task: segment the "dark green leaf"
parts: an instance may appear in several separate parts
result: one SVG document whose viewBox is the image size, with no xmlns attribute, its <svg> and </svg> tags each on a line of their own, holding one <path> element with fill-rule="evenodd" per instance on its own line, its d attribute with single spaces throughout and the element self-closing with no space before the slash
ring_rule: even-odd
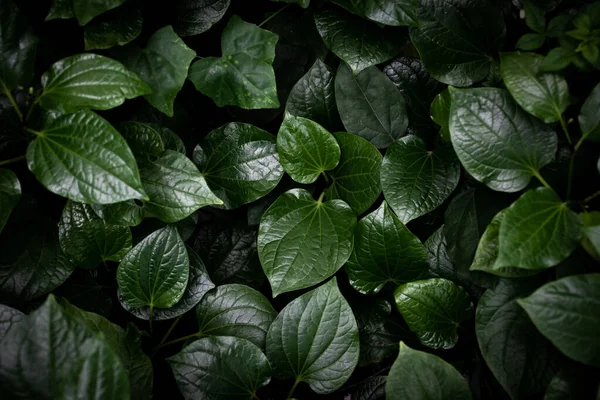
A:
<svg viewBox="0 0 600 400">
<path fill-rule="evenodd" d="M 220 21 L 225 14 L 230 4 L 230 0 L 182 0 L 177 3 L 175 10 L 176 15 L 175 30 L 180 36 L 190 36 L 200 34 L 210 29 L 215 24 Z"/>
<path fill-rule="evenodd" d="M 151 125 L 134 121 L 129 121 L 118 124 L 118 130 L 124 138 L 138 161 L 142 164 L 150 158 L 148 157 L 159 157 L 165 150 L 163 141 L 159 133 Z"/>
<path fill-rule="evenodd" d="M 454 281 L 458 280 L 458 275 L 454 267 L 453 261 L 448 252 L 448 247 L 444 232 L 444 224 L 428 237 L 424 244 L 427 250 L 429 259 L 430 273 L 435 277 L 439 277 Z"/>
<path fill-rule="evenodd" d="M 193 159 L 215 195 L 223 201 L 227 208 L 235 208 L 263 197 L 276 187 L 283 175 L 283 169 L 279 161 L 276 144 L 276 138 L 267 132 L 252 125 L 248 124 L 232 122 L 210 132 L 203 141 L 198 144 L 194 150 Z"/>
<path fill-rule="evenodd" d="M 274 375 L 280 378 L 294 378 L 299 382 L 306 382 L 317 394 L 328 394 L 338 389 L 348 380 L 359 360 L 359 336 L 356 322 L 350 307 L 338 289 L 337 282 L 335 277 L 323 285 L 295 299 L 283 309 L 272 324 L 267 335 L 267 356 L 273 368 Z"/>
<path fill-rule="evenodd" d="M 473 307 L 469 297 L 463 289 L 448 280 L 440 278 L 410 282 L 399 286 L 394 294 L 397 307 L 412 332 L 416 334 L 423 345 L 436 349 L 449 349 L 455 346 L 458 340 L 457 328 L 461 322 L 470 318 L 473 312 Z"/>
<path fill-rule="evenodd" d="M 448 399 L 459 400 L 471 400 L 472 396 L 467 383 L 463 377 L 454 367 L 435 355 L 415 350 L 400 341 L 400 349 L 398 357 L 390 370 L 386 385 L 386 399 L 391 400 L 409 399 L 414 400 L 444 400 Z"/>
<path fill-rule="evenodd" d="M 368 210 L 381 194 L 380 179 L 380 169 L 382 157 L 378 150 L 366 140 L 352 133 L 338 132 L 333 134 L 339 145 L 341 152 L 340 160 L 337 166 L 326 174 L 332 179 L 332 183 L 325 195 L 325 200 L 340 199 L 344 201 L 359 215 Z"/>
<path fill-rule="evenodd" d="M 422 0 L 416 17 L 422 26 L 410 28 L 410 36 L 413 44 L 419 52 L 421 59 L 427 70 L 434 78 L 446 84 L 458 86 L 468 86 L 485 78 L 490 70 L 490 63 L 495 54 L 504 42 L 505 30 L 504 20 L 501 12 L 493 2 L 486 0 Z"/>
<path fill-rule="evenodd" d="M 533 33 L 527 33 L 520 38 L 516 44 L 516 48 L 523 50 L 534 50 L 540 48 L 544 44 L 545 40 L 545 36 L 541 34 Z"/>
<path fill-rule="evenodd" d="M 587 212 L 579 214 L 583 223 L 583 236 L 582 245 L 589 254 L 597 260 L 600 260 L 600 212 L 595 211 L 591 212 Z"/>
<path fill-rule="evenodd" d="M 107 223 L 112 225 L 129 226 L 137 226 L 142 222 L 143 216 L 143 208 L 137 205 L 132 199 L 128 201 L 105 205 L 91 205 L 95 213 Z"/>
<path fill-rule="evenodd" d="M 536 32 L 543 34 L 545 31 L 545 10 L 541 8 L 532 1 L 528 1 L 524 1 L 525 18 L 527 26 Z"/>
<path fill-rule="evenodd" d="M 377 293 L 389 282 L 396 285 L 426 277 L 428 273 L 428 259 L 426 249 L 417 237 L 410 232 L 384 201 L 377 210 L 369 214 L 358 222 L 354 235 L 354 247 L 351 257 L 345 265 L 345 269 L 348 274 L 351 286 L 364 295 Z"/>
<path fill-rule="evenodd" d="M 573 60 L 577 57 L 575 51 L 561 47 L 557 47 L 549 52 L 539 66 L 539 72 L 549 72 L 560 71 L 568 67 Z"/>
<path fill-rule="evenodd" d="M 590 94 L 587 98 L 581 109 L 578 119 L 583 138 L 594 141 L 600 141 L 600 116 L 598 112 L 600 108 L 600 84 L 597 84 L 592 90 Z"/>
<path fill-rule="evenodd" d="M 400 92 L 386 76 L 374 66 L 364 70 L 355 76 L 348 66 L 342 63 L 338 69 L 335 82 L 336 92 L 336 101 L 341 118 L 347 131 L 354 133 L 366 139 L 378 148 L 386 148 L 395 140 L 404 135 L 408 125 L 408 120 L 405 102 Z"/>
<path fill-rule="evenodd" d="M 292 3 L 296 3 L 302 7 L 302 8 L 306 8 L 309 6 L 310 2 L 310 0 L 270 0 L 272 1 L 281 2 Z"/>
<path fill-rule="evenodd" d="M 19 202 L 21 195 L 21 185 L 16 175 L 11 170 L 0 168 L 0 231 L 1 233 L 13 209 Z"/>
<path fill-rule="evenodd" d="M 315 201 L 305 189 L 293 189 L 280 196 L 263 215 L 260 225 L 257 243 L 258 252 L 263 269 L 269 280 L 274 297 L 282 293 L 309 287 L 319 283 L 333 275 L 349 258 L 352 250 L 354 229 L 356 224 L 356 216 L 350 207 L 341 200 L 332 200 L 325 202 Z"/>
<path fill-rule="evenodd" d="M 134 40 L 141 33 L 143 21 L 142 13 L 139 7 L 133 2 L 128 2 L 123 7 L 119 7 L 101 17 L 85 27 L 84 32 L 85 51 L 96 49 L 106 49 L 117 45 L 122 46 Z"/>
<path fill-rule="evenodd" d="M 590 371 L 585 370 L 579 366 L 575 367 L 567 366 L 559 371 L 550 382 L 545 393 L 544 400 L 573 400 L 589 398 L 590 399 L 597 398 L 598 383 L 587 378 Z"/>
<path fill-rule="evenodd" d="M 333 2 L 353 13 L 384 25 L 397 26 L 419 26 L 416 15 L 418 4 L 417 0 L 334 0 Z"/>
<path fill-rule="evenodd" d="M 600 301 L 600 293 L 598 289 L 600 282 L 600 274 L 591 274 L 570 276 L 544 285 L 527 298 L 518 300 L 519 305 L 526 311 L 538 330 L 556 346 L 564 354 L 582 363 L 592 365 L 596 367 L 600 366 L 600 344 L 597 339 L 600 334 L 600 315 L 598 311 L 598 305 Z"/>
<path fill-rule="evenodd" d="M 383 160 L 381 167 L 381 185 L 384 196 L 401 221 L 406 223 L 439 207 L 449 196 L 457 186 L 460 176 L 460 164 L 451 146 L 440 147 L 434 151 L 429 151 L 422 140 L 415 136 L 411 135 L 402 138 L 390 146 Z"/>
<path fill-rule="evenodd" d="M 24 314 L 18 310 L 5 305 L 0 304 L 0 342 L 2 341 L 12 327 L 20 322 L 24 318 Z"/>
<path fill-rule="evenodd" d="M 269 383 L 271 376 L 271 368 L 267 359 L 260 349 L 247 340 L 233 337 L 225 337 L 213 336 L 197 340 L 187 346 L 179 353 L 168 359 L 178 385 L 184 399 L 188 400 L 203 399 L 209 400 L 236 399 L 249 399 L 256 398 L 256 391 Z"/>
<path fill-rule="evenodd" d="M 431 103 L 429 112 L 432 120 L 440 126 L 440 134 L 444 140 L 450 142 L 451 140 L 449 129 L 449 123 L 451 103 L 451 96 L 449 91 L 450 90 L 446 89 L 438 94 L 435 98 Z"/>
<path fill-rule="evenodd" d="M 532 176 L 538 175 L 541 168 L 553 161 L 557 146 L 557 137 L 553 129 L 528 115 L 515 104 L 505 90 L 491 88 L 481 88 L 460 90 L 451 88 L 452 103 L 450 113 L 450 130 L 453 147 L 466 170 L 476 179 L 496 191 L 513 192 L 521 190 L 527 186 Z"/>
<path fill-rule="evenodd" d="M 53 0 L 53 3 L 45 20 L 48 21 L 56 19 L 69 19 L 75 17 L 73 10 L 73 0 Z"/>
<path fill-rule="evenodd" d="M 74 16 L 76 17 L 80 26 L 84 26 L 94 18 L 99 15 L 107 11 L 117 7 L 124 3 L 126 0 L 72 0 L 72 4 Z"/>
<path fill-rule="evenodd" d="M 186 154 L 187 152 L 185 145 L 180 137 L 174 132 L 170 129 L 157 124 L 151 123 L 147 125 L 149 125 L 158 132 L 162 139 L 166 150 L 171 150 Z"/>
<path fill-rule="evenodd" d="M 385 400 L 385 389 L 387 378 L 386 376 L 377 375 L 369 378 L 362 382 L 356 391 L 352 395 L 351 399 L 362 400 Z"/>
<path fill-rule="evenodd" d="M 134 73 L 128 70 L 119 62 L 107 57 L 90 53 L 84 53 L 65 58 L 53 64 L 49 70 L 43 74 L 41 81 L 44 90 L 39 99 L 40 105 L 47 110 L 55 110 L 65 113 L 70 113 L 89 108 L 100 110 L 107 110 L 123 104 L 126 99 L 131 99 L 151 92 L 151 88 L 147 85 Z"/>
<path fill-rule="evenodd" d="M 262 29 L 253 24 L 247 23 L 237 16 L 233 16 L 222 33 L 221 40 L 222 58 L 206 57 L 193 64 L 190 70 L 189 78 L 194 84 L 196 89 L 212 99 L 218 107 L 233 105 L 246 109 L 279 108 L 274 71 L 272 66 L 275 56 L 275 48 L 278 38 L 276 34 Z"/>
</svg>

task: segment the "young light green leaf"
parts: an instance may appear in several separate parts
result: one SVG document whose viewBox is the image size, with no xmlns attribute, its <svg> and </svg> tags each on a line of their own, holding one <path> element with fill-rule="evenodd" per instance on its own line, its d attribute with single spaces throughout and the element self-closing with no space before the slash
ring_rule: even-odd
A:
<svg viewBox="0 0 600 400">
<path fill-rule="evenodd" d="M 538 188 L 529 191 L 522 195 L 506 212 L 499 231 L 499 243 L 498 256 L 493 268 L 498 269 L 504 267 L 515 267 L 533 270 L 545 269 L 556 265 L 568 257 L 577 246 L 582 236 L 582 222 L 580 217 L 568 208 L 567 204 L 562 202 L 555 192 L 546 188 Z"/>
<path fill-rule="evenodd" d="M 473 308 L 471 301 L 467 293 L 460 287 L 448 280 L 440 278 L 434 278 L 425 280 L 410 282 L 399 286 L 394 294 L 397 307 L 412 332 L 418 336 L 422 344 L 433 349 L 449 349 L 455 346 L 458 340 L 457 328 L 460 322 L 467 320 L 472 316 Z"/>
<path fill-rule="evenodd" d="M 126 142 L 108 122 L 91 111 L 82 111 L 68 115 L 49 115 L 37 137 L 28 147 L 26 155 L 29 169 L 44 186 L 53 193 L 66 197 L 74 201 L 92 204 L 109 204 L 132 199 L 146 199 L 135 160 Z"/>
<path fill-rule="evenodd" d="M 544 57 L 533 53 L 520 53 L 502 53 L 500 57 L 502 78 L 507 88 L 515 100 L 523 109 L 547 123 L 555 122 L 562 118 L 562 114 L 569 104 L 569 92 L 566 80 L 558 74 L 550 73 L 540 73 L 540 66 Z"/>
<path fill-rule="evenodd" d="M 457 155 L 465 169 L 476 179 L 494 190 L 508 192 L 516 192 L 526 187 L 532 177 L 539 174 L 540 169 L 552 161 L 557 147 L 557 135 L 551 127 L 528 115 L 515 104 L 505 90 L 493 88 L 460 89 L 450 88 L 452 99 L 449 124 L 452 143 Z"/>
<path fill-rule="evenodd" d="M 416 0 L 334 0 L 333 2 L 353 13 L 384 25 L 397 26 L 419 26 L 416 15 L 418 5 Z"/>
<path fill-rule="evenodd" d="M 600 212 L 596 211 L 586 212 L 579 214 L 583 224 L 583 236 L 582 245 L 589 254 L 597 260 L 600 260 Z"/>
<path fill-rule="evenodd" d="M 106 110 L 119 106 L 127 99 L 131 99 L 151 92 L 151 88 L 134 73 L 128 70 L 119 62 L 107 57 L 90 53 L 84 53 L 65 58 L 53 64 L 49 70 L 43 74 L 41 81 L 44 90 L 39 99 L 40 105 L 47 110 L 54 110 L 65 113 L 71 113 L 84 109 Z"/>
<path fill-rule="evenodd" d="M 293 300 L 280 312 L 268 331 L 266 355 L 273 368 L 274 375 L 280 378 L 293 378 L 298 382 L 306 382 L 317 394 L 328 394 L 338 389 L 348 380 L 359 360 L 359 341 L 358 330 L 355 318 L 350 307 L 338 289 L 337 282 L 335 277 L 321 286 Z"/>
<path fill-rule="evenodd" d="M 280 196 L 263 215 L 260 225 L 257 242 L 258 253 L 263 269 L 269 280 L 274 297 L 282 293 L 309 287 L 319 283 L 333 275 L 349 258 L 352 250 L 354 229 L 356 224 L 356 216 L 350 207 L 341 200 L 332 200 L 325 202 L 315 201 L 305 189 L 293 189 Z"/>
<path fill-rule="evenodd" d="M 96 214 L 108 224 L 113 225 L 126 226 L 130 226 L 130 227 L 139 225 L 142 221 L 144 216 L 143 207 L 137 205 L 132 199 L 128 201 L 105 205 L 92 205 L 92 208 Z"/>
<path fill-rule="evenodd" d="M 367 68 L 386 61 L 397 55 L 405 43 L 399 36 L 398 32 L 386 30 L 357 16 L 351 15 L 339 9 L 328 9 L 328 10 L 316 12 L 314 16 L 316 27 L 326 46 L 336 55 L 348 64 L 354 75 Z"/>
<path fill-rule="evenodd" d="M 256 391 L 270 382 L 271 376 L 271 368 L 267 359 L 260 349 L 250 342 L 244 339 L 233 337 L 210 336 L 195 341 L 186 347 L 179 353 L 167 359 L 174 373 L 176 381 L 184 399 L 189 400 L 201 399 L 212 400 L 221 400 L 225 398 L 235 400 L 249 399 L 256 398 Z"/>
<path fill-rule="evenodd" d="M 325 171 L 331 170 L 338 165 L 340 158 L 340 148 L 334 137 L 324 128 L 315 122 L 308 119 L 287 114 L 279 130 L 277 137 L 277 148 L 283 169 L 291 176 L 294 181 L 305 184 L 312 183 Z"/>
<path fill-rule="evenodd" d="M 117 270 L 117 281 L 124 302 L 133 308 L 140 308 L 146 306 L 150 307 L 150 315 L 154 308 L 170 308 L 177 304 L 184 294 L 188 282 L 190 262 L 186 248 L 175 226 L 170 225 L 153 233 L 140 242 L 124 257 Z"/>
<path fill-rule="evenodd" d="M 230 4 L 230 0 L 185 0 L 177 2 L 175 10 L 176 20 L 174 27 L 176 32 L 181 36 L 188 36 L 197 35 L 209 30 L 215 24 L 220 21 L 228 9 Z"/>
<path fill-rule="evenodd" d="M 125 64 L 128 68 L 137 73 L 142 80 L 151 88 L 151 92 L 144 97 L 154 107 L 168 116 L 173 117 L 173 105 L 176 97 L 182 88 L 188 73 L 189 66 L 197 54 L 189 48 L 174 31 L 170 25 L 160 29 L 153 34 L 148 41 L 145 48 L 128 55 Z"/>
<path fill-rule="evenodd" d="M 447 199 L 457 186 L 460 176 L 460 164 L 452 148 L 448 146 L 440 147 L 434 151 L 429 151 L 423 141 L 418 137 L 411 135 L 402 138 L 391 145 L 386 153 L 381 166 L 381 186 L 383 190 L 384 197 L 403 223 L 406 223 L 437 208 Z"/>
<path fill-rule="evenodd" d="M 151 125 L 134 121 L 129 121 L 118 124 L 118 130 L 124 138 L 138 161 L 142 164 L 148 161 L 149 157 L 158 157 L 166 150 L 160 134 Z"/>
<path fill-rule="evenodd" d="M 264 349 L 267 332 L 277 313 L 267 299 L 259 292 L 247 286 L 238 284 L 221 285 L 206 294 L 196 308 L 196 316 L 199 328 L 198 336 L 232 336 L 248 340 L 260 348 Z"/>
<path fill-rule="evenodd" d="M 268 132 L 249 124 L 233 122 L 222 126 L 210 132 L 194 150 L 193 159 L 215 195 L 223 201 L 227 208 L 235 208 L 263 197 L 277 186 L 284 172 L 279 160 L 276 144 L 276 138 Z"/>
<path fill-rule="evenodd" d="M 19 202 L 21 195 L 21 185 L 16 175 L 11 170 L 0 168 L 0 231 L 1 233 L 13 209 Z"/>
<path fill-rule="evenodd" d="M 353 74 L 348 65 L 342 63 L 338 69 L 335 82 L 336 102 L 343 124 L 347 131 L 357 134 L 370 142 L 377 148 L 386 148 L 395 140 L 404 135 L 408 125 L 407 113 L 404 99 L 401 93 L 385 75 L 375 67 L 366 68 L 357 75 Z"/>
<path fill-rule="evenodd" d="M 272 66 L 275 55 L 275 46 L 278 40 L 278 35 L 262 29 L 253 24 L 245 22 L 238 16 L 233 16 L 222 33 L 221 40 L 222 58 L 206 57 L 193 64 L 188 77 L 194 84 L 196 89 L 212 99 L 218 107 L 233 105 L 246 109 L 279 108 L 274 71 Z"/>
<path fill-rule="evenodd" d="M 436 124 L 440 126 L 440 134 L 444 140 L 450 142 L 451 140 L 449 129 L 449 125 L 451 102 L 451 96 L 449 90 L 445 89 L 435 97 L 430 106 L 430 114 L 431 118 Z"/>
<path fill-rule="evenodd" d="M 348 275 L 351 285 L 362 294 L 371 294 L 378 293 L 389 281 L 395 285 L 424 278 L 428 275 L 428 259 L 426 249 L 417 237 L 411 232 L 405 226 L 384 201 L 379 208 L 359 221 L 354 233 L 354 248 L 350 258 L 344 267 Z"/>
<path fill-rule="evenodd" d="M 86 51 L 97 49 L 107 49 L 117 45 L 122 46 L 132 41 L 140 35 L 142 29 L 143 19 L 142 12 L 138 5 L 132 2 L 128 2 L 123 6 L 115 9 L 99 18 L 84 28 L 84 42 Z"/>
<path fill-rule="evenodd" d="M 471 400 L 472 396 L 468 385 L 461 373 L 450 364 L 435 355 L 412 349 L 400 341 L 400 350 L 397 358 L 389 372 L 386 385 L 386 399 L 391 400 L 400 400 L 404 399 L 419 400 L 444 400 L 448 399 L 459 400 Z"/>
<path fill-rule="evenodd" d="M 146 165 L 141 172 L 142 182 L 150 200 L 145 203 L 144 209 L 165 222 L 172 223 L 179 221 L 187 217 L 200 208 L 206 206 L 224 204 L 209 188 L 204 178 L 193 163 L 183 154 L 167 149 L 160 158 Z"/>
<path fill-rule="evenodd" d="M 2 341 L 12 327 L 19 323 L 23 319 L 25 315 L 20 311 L 14 308 L 4 305 L 0 304 L 0 342 Z"/>
<path fill-rule="evenodd" d="M 597 84 L 592 90 L 590 94 L 587 98 L 581 109 L 578 119 L 583 139 L 591 140 L 596 142 L 600 141 L 600 117 L 597 112 L 600 108 L 600 84 Z"/>
<path fill-rule="evenodd" d="M 109 224 L 97 216 L 90 205 L 68 201 L 64 207 L 58 231 L 61 248 L 74 265 L 79 267 L 88 268 L 94 268 L 103 262 L 110 261 L 119 262 L 127 252 L 131 250 L 132 238 L 129 227 L 113 225 Z"/>
<path fill-rule="evenodd" d="M 410 35 L 412 43 L 416 47 L 427 70 L 434 78 L 446 84 L 458 86 L 468 86 L 485 78 L 489 73 L 491 60 L 504 41 L 505 31 L 504 18 L 498 18 L 501 12 L 494 3 L 486 0 L 475 0 L 466 2 L 462 0 L 424 0 L 418 9 L 417 18 L 421 26 L 410 28 Z"/>
<path fill-rule="evenodd" d="M 380 195 L 381 191 L 379 175 L 382 158 L 381 153 L 365 139 L 351 133 L 339 132 L 333 134 L 340 148 L 341 154 L 340 160 L 337 166 L 326 174 L 332 179 L 332 183 L 325 195 L 325 200 L 340 199 L 346 202 L 358 216 L 370 208 Z"/>
<path fill-rule="evenodd" d="M 123 4 L 127 0 L 96 0 L 92 1 L 86 0 L 72 0 L 72 7 L 74 15 L 77 19 L 80 26 L 84 26 L 97 16 L 102 14 Z"/>
<path fill-rule="evenodd" d="M 598 307 L 600 300 L 600 294 L 598 290 L 600 286 L 600 273 L 569 276 L 547 284 L 541 287 L 528 297 L 518 300 L 519 305 L 525 310 L 538 330 L 556 346 L 562 353 L 579 362 L 597 367 L 600 366 L 600 344 L 597 339 L 600 334 L 600 315 Z"/>
</svg>

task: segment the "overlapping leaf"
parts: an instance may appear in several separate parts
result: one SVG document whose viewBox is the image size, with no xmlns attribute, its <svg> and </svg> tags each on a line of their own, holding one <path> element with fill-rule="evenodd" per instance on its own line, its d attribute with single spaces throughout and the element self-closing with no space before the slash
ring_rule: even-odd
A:
<svg viewBox="0 0 600 400">
<path fill-rule="evenodd" d="M 1 233 L 13 209 L 17 204 L 21 196 L 21 185 L 16 175 L 11 170 L 0 168 L 0 231 Z"/>
</svg>

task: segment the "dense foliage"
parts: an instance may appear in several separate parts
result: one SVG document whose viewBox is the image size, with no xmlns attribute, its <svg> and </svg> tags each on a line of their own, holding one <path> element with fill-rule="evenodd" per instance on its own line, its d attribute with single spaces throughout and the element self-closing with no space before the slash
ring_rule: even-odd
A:
<svg viewBox="0 0 600 400">
<path fill-rule="evenodd" d="M 249 399 L 326 398 L 359 400 L 600 399 L 600 213 L 600 76 L 600 3 L 553 0 L 179 0 L 156 2 L 140 0 L 0 0 L 0 351 L 0 396 L 4 399 Z"/>
</svg>

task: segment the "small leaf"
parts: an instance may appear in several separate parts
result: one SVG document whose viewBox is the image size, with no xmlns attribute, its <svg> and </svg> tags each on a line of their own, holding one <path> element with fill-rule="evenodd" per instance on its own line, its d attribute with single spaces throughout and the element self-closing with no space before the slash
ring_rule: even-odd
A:
<svg viewBox="0 0 600 400">
<path fill-rule="evenodd" d="M 132 2 L 115 9 L 99 18 L 84 28 L 84 39 L 86 51 L 97 49 L 107 49 L 117 45 L 122 46 L 132 41 L 138 37 L 142 30 L 143 16 L 140 8 Z"/>
<path fill-rule="evenodd" d="M 538 330 L 556 346 L 562 353 L 579 362 L 597 367 L 600 366 L 600 344 L 597 339 L 600 334 L 600 315 L 598 311 L 598 304 L 600 300 L 600 294 L 598 290 L 600 283 L 600 274 L 591 274 L 570 276 L 544 285 L 528 297 L 518 300 L 519 305 L 526 311 Z"/>
<path fill-rule="evenodd" d="M 581 109 L 578 119 L 583 138 L 589 140 L 596 141 L 596 142 L 600 141 L 600 116 L 597 111 L 600 109 L 600 84 L 597 84 L 592 90 Z"/>
<path fill-rule="evenodd" d="M 343 123 L 347 131 L 354 133 L 362 137 L 378 148 L 386 148 L 395 140 L 404 135 L 408 125 L 406 106 L 401 93 L 385 75 L 375 67 L 365 68 L 359 75 L 354 75 L 348 66 L 342 63 L 338 69 L 335 82 L 337 106 Z"/>
<path fill-rule="evenodd" d="M 149 157 L 159 157 L 165 150 L 164 144 L 160 134 L 151 125 L 134 121 L 129 121 L 118 124 L 118 130 L 124 138 L 138 161 L 142 164 L 147 161 L 148 161 Z"/>
<path fill-rule="evenodd" d="M 53 0 L 53 3 L 45 20 L 46 21 L 57 19 L 69 19 L 75 17 L 73 10 L 73 0 Z"/>
<path fill-rule="evenodd" d="M 543 34 L 545 31 L 545 10 L 536 5 L 534 1 L 526 0 L 528 1 L 524 1 L 525 18 L 527 26 L 536 32 Z"/>
<path fill-rule="evenodd" d="M 514 192 L 524 189 L 528 184 L 532 176 L 539 174 L 540 169 L 552 161 L 557 147 L 557 136 L 553 129 L 522 111 L 512 100 L 506 91 L 494 88 L 458 89 L 451 88 L 452 103 L 450 113 L 450 130 L 453 147 L 466 170 L 476 179 L 494 190 L 508 192 Z"/>
<path fill-rule="evenodd" d="M 196 89 L 212 99 L 218 107 L 233 105 L 246 109 L 279 108 L 274 71 L 272 66 L 275 56 L 275 46 L 278 40 L 278 35 L 262 29 L 253 24 L 245 22 L 238 16 L 233 16 L 222 33 L 221 40 L 222 58 L 206 57 L 193 64 L 190 70 L 188 78 L 193 82 Z"/>
<path fill-rule="evenodd" d="M 220 21 L 227 11 L 230 4 L 230 0 L 185 0 L 177 2 L 175 10 L 176 20 L 174 27 L 176 32 L 181 36 L 188 36 L 197 35 L 209 30 L 215 24 Z"/>
<path fill-rule="evenodd" d="M 436 124 L 440 126 L 440 134 L 444 140 L 450 142 L 451 140 L 449 129 L 449 123 L 451 103 L 451 96 L 449 90 L 445 89 L 435 97 L 430 106 L 430 114 L 431 118 Z"/>
<path fill-rule="evenodd" d="M 11 170 L 0 168 L 0 231 L 1 233 L 13 209 L 19 202 L 21 195 L 21 185 L 16 175 Z"/>
<path fill-rule="evenodd" d="M 394 295 L 398 309 L 411 330 L 418 336 L 422 344 L 433 349 L 449 349 L 454 347 L 458 340 L 457 328 L 461 322 L 470 318 L 473 312 L 473 306 L 467 293 L 460 287 L 448 280 L 440 278 L 410 282 L 399 286 L 396 290 Z"/>
<path fill-rule="evenodd" d="M 447 199 L 457 186 L 460 176 L 460 164 L 452 148 L 448 146 L 441 147 L 433 151 L 428 151 L 423 141 L 419 137 L 407 136 L 392 144 L 386 153 L 381 166 L 381 186 L 386 200 L 402 222 L 406 223 L 437 208 Z"/>
<path fill-rule="evenodd" d="M 287 114 L 279 130 L 277 137 L 277 148 L 283 169 L 297 182 L 306 184 L 314 182 L 320 174 L 336 167 L 340 159 L 340 148 L 334 137 L 320 125 L 308 119 Z"/>
<path fill-rule="evenodd" d="M 226 337 L 212 336 L 197 340 L 187 346 L 179 353 L 167 359 L 172 369 L 183 398 L 187 400 L 202 399 L 210 400 L 233 399 L 250 399 L 256 397 L 256 391 L 270 382 L 271 376 L 271 368 L 267 359 L 260 349 L 247 340 L 233 337 Z"/>
<path fill-rule="evenodd" d="M 391 1 L 371 0 L 334 0 L 333 2 L 353 13 L 384 25 L 397 26 L 419 26 L 416 15 L 418 5 L 416 0 L 395 0 Z"/>
<path fill-rule="evenodd" d="M 153 233 L 140 242 L 124 257 L 117 270 L 117 282 L 124 301 L 132 308 L 140 308 L 148 305 L 151 309 L 156 308 L 169 308 L 174 306 L 182 297 L 188 284 L 189 268 L 190 263 L 185 245 L 176 229 L 172 224 Z"/>
<path fill-rule="evenodd" d="M 90 2 L 89 0 L 72 0 L 73 13 L 77 19 L 80 26 L 84 26 L 94 18 L 97 16 L 102 14 L 107 11 L 117 7 L 124 3 L 127 0 L 98 0 Z"/>
<path fill-rule="evenodd" d="M 269 329 L 267 336 L 267 357 L 273 368 L 274 375 L 282 379 L 295 378 L 297 382 L 307 382 L 312 390 L 319 394 L 329 394 L 340 388 L 350 377 L 359 360 L 359 342 L 358 329 L 352 310 L 338 289 L 337 282 L 335 277 L 321 286 L 293 300 L 281 311 Z"/>
<path fill-rule="evenodd" d="M 457 272 L 455 269 L 452 259 L 449 254 L 448 246 L 444 232 L 444 224 L 428 237 L 424 244 L 428 253 L 431 276 L 443 278 L 454 281 L 459 280 Z"/>
<path fill-rule="evenodd" d="M 464 378 L 454 367 L 435 355 L 415 350 L 400 341 L 400 349 L 398 357 L 390 369 L 386 385 L 386 399 L 391 400 L 409 399 L 414 400 L 444 400 L 448 399 L 459 400 L 471 400 L 472 396 L 468 385 Z"/>
<path fill-rule="evenodd" d="M 0 342 L 2 341 L 12 327 L 19 323 L 25 316 L 22 312 L 18 310 L 5 305 L 0 304 Z"/>
<path fill-rule="evenodd" d="M 151 92 L 150 87 L 143 82 L 135 73 L 129 71 L 120 63 L 108 57 L 90 53 L 84 53 L 65 58 L 53 64 L 49 70 L 43 74 L 41 81 L 44 90 L 39 99 L 41 106 L 48 110 L 55 110 L 65 113 L 70 113 L 89 108 L 99 110 L 111 109 L 120 105 L 127 99 L 131 99 Z"/>
<path fill-rule="evenodd" d="M 569 66 L 577 56 L 575 50 L 568 49 L 561 47 L 557 47 L 549 52 L 539 66 L 539 72 L 554 72 L 563 70 Z"/>
<path fill-rule="evenodd" d="M 384 201 L 379 208 L 359 221 L 354 234 L 354 248 L 351 256 L 344 268 L 348 274 L 351 286 L 363 294 L 376 294 L 390 281 L 396 285 L 426 277 L 428 272 L 428 259 L 425 247 L 415 235 L 407 229 Z"/>
<path fill-rule="evenodd" d="M 582 245 L 589 254 L 597 260 L 600 260 L 600 212 L 594 211 L 592 212 L 586 212 L 579 214 L 584 226 L 583 227 L 583 236 Z"/>
<path fill-rule="evenodd" d="M 545 36 L 541 34 L 533 33 L 527 33 L 520 38 L 515 46 L 519 49 L 529 51 L 534 50 L 540 48 L 544 44 L 545 40 Z"/>
<path fill-rule="evenodd" d="M 105 205 L 92 205 L 94 212 L 107 223 L 112 225 L 127 226 L 138 226 L 142 221 L 144 216 L 143 213 L 143 208 L 137 205 L 132 199 L 128 201 Z"/>
<path fill-rule="evenodd" d="M 319 283 L 333 275 L 349 258 L 352 250 L 353 234 L 356 223 L 356 216 L 350 207 L 341 200 L 332 200 L 325 202 L 315 201 L 305 189 L 293 189 L 283 194 L 270 206 L 261 219 L 257 243 L 258 253 L 263 269 L 269 280 L 274 297 L 282 293 L 309 287 Z"/>
</svg>

